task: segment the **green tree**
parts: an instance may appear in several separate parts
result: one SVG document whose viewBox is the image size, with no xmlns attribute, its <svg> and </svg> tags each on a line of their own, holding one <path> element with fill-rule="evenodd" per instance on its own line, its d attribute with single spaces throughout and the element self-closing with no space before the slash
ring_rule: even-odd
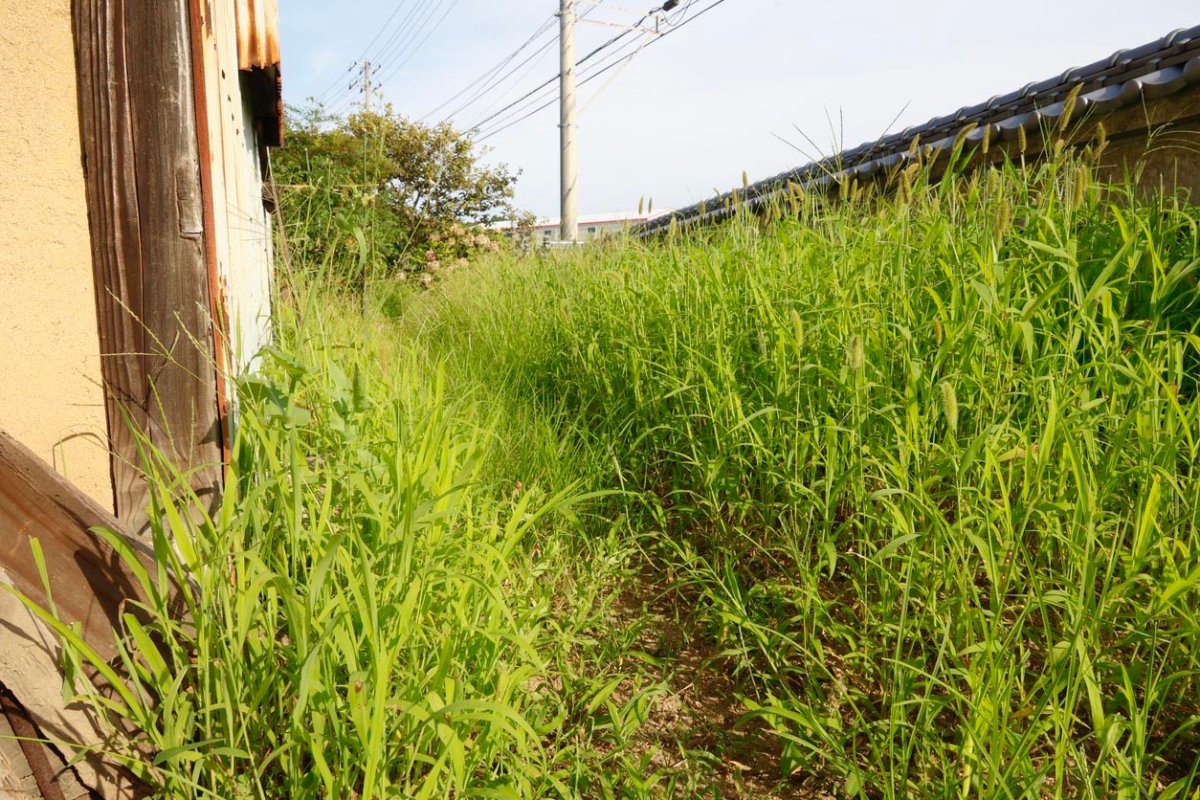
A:
<svg viewBox="0 0 1200 800">
<path fill-rule="evenodd" d="M 506 165 L 485 166 L 472 139 L 446 123 L 431 126 L 408 120 L 389 106 L 381 113 L 357 113 L 345 118 L 331 116 L 319 106 L 289 110 L 287 146 L 275 156 L 273 166 L 280 190 L 279 198 L 292 250 L 300 267 L 324 271 L 335 284 L 358 289 L 370 275 L 436 270 L 440 264 L 453 264 L 479 250 L 495 248 L 495 242 L 477 228 L 514 214 L 511 203 L 516 176 Z"/>
</svg>

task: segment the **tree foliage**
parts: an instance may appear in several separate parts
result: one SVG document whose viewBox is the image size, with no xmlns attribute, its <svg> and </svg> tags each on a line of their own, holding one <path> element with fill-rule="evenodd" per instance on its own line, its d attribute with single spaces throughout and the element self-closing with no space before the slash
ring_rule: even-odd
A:
<svg viewBox="0 0 1200 800">
<path fill-rule="evenodd" d="M 427 125 L 408 119 L 389 106 L 381 113 L 357 113 L 344 118 L 332 116 L 319 107 L 288 110 L 288 144 L 274 156 L 273 166 L 292 253 L 300 267 L 323 271 L 335 283 L 355 289 L 372 275 L 430 271 L 497 245 L 477 228 L 513 215 L 511 200 L 517 175 L 505 165 L 486 165 L 470 137 L 446 123 Z"/>
</svg>

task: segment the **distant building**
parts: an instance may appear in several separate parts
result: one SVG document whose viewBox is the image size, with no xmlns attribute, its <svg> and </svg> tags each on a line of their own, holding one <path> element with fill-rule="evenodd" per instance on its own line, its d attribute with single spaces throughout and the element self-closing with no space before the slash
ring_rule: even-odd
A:
<svg viewBox="0 0 1200 800">
<path fill-rule="evenodd" d="M 649 213 L 629 212 L 605 213 L 580 216 L 578 226 L 578 241 L 583 242 L 593 241 L 604 236 L 625 232 L 637 225 L 654 219 L 661 215 L 672 213 L 669 209 Z M 519 226 L 515 221 L 500 221 L 487 227 L 523 244 L 541 247 L 549 246 L 561 242 L 561 228 L 560 217 L 539 218 L 532 226 Z"/>
</svg>

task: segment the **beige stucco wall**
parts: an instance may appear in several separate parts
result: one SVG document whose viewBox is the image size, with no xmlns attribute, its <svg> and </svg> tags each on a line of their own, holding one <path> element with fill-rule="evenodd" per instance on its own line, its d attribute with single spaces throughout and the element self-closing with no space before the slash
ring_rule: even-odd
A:
<svg viewBox="0 0 1200 800">
<path fill-rule="evenodd" d="M 25 444 L 105 507 L 112 505 L 103 400 L 101 393 L 97 327 L 80 145 L 69 0 L 0 0 L 0 427 Z"/>
</svg>

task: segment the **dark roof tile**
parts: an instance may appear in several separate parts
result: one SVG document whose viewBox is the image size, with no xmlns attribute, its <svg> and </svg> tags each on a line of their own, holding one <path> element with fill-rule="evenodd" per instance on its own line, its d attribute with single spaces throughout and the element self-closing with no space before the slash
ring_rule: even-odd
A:
<svg viewBox="0 0 1200 800">
<path fill-rule="evenodd" d="M 1074 114 L 1090 109 L 1106 112 L 1145 97 L 1154 98 L 1168 95 L 1200 80 L 1200 26 L 1173 31 L 1167 36 L 1132 49 L 1120 50 L 1105 59 L 1066 72 L 954 112 L 843 151 L 836 155 L 763 180 L 737 192 L 737 198 L 757 206 L 792 181 L 808 186 L 826 186 L 840 174 L 866 175 L 905 160 L 914 140 L 919 140 L 926 153 L 953 147 L 958 135 L 970 125 L 977 126 L 966 134 L 970 142 L 982 141 L 986 127 L 994 138 L 1017 139 L 1021 129 L 1032 130 L 1044 121 L 1059 119 L 1065 111 L 1065 97 L 1080 84 L 1085 88 L 1076 99 Z M 640 235 L 649 235 L 677 221 L 701 223 L 727 218 L 732 212 L 733 192 L 648 221 L 634 231 Z"/>
</svg>

